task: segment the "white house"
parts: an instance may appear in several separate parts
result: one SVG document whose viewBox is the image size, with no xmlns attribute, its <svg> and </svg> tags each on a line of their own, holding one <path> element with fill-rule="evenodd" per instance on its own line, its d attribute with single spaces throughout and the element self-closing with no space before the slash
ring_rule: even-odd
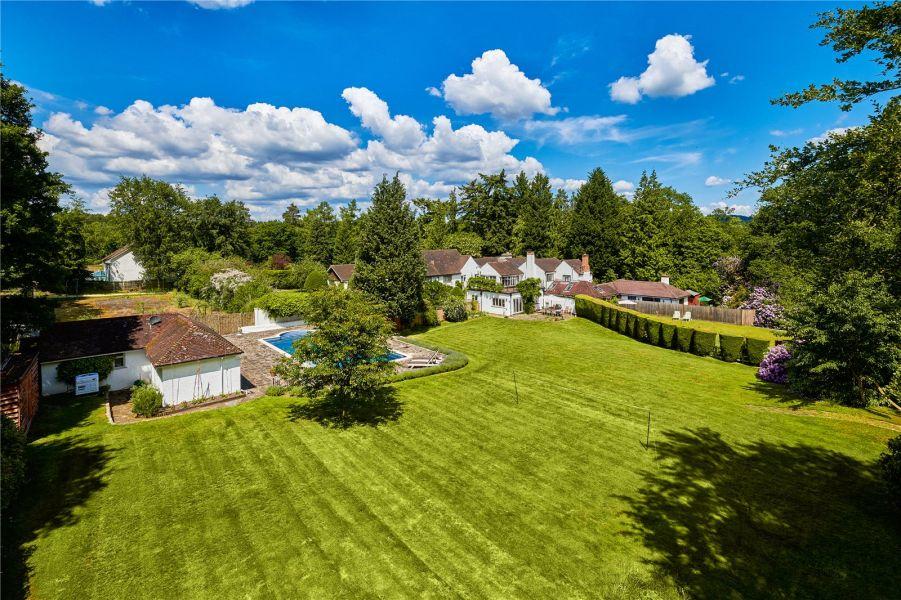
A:
<svg viewBox="0 0 901 600">
<path fill-rule="evenodd" d="M 102 279 L 106 281 L 121 283 L 142 281 L 144 276 L 144 270 L 128 246 L 124 246 L 104 257 L 101 261 L 103 267 L 102 274 Z"/>
<path fill-rule="evenodd" d="M 149 316 L 130 316 L 57 323 L 42 333 L 39 344 L 39 357 L 41 373 L 41 394 L 45 396 L 68 391 L 70 386 L 57 380 L 57 366 L 64 361 L 89 357 L 108 356 L 113 359 L 114 369 L 102 384 L 109 385 L 111 390 L 127 389 L 140 379 L 162 391 L 164 405 L 169 406 L 197 399 L 235 393 L 241 391 L 240 349 L 204 325 L 176 312 Z"/>
</svg>

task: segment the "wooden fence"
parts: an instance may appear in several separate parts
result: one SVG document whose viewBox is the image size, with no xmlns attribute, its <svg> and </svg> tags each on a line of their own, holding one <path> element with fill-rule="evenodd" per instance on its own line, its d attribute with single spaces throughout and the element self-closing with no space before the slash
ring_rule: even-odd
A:
<svg viewBox="0 0 901 600">
<path fill-rule="evenodd" d="M 625 308 L 630 308 L 642 313 L 663 316 L 672 316 L 674 311 L 678 310 L 682 313 L 691 312 L 694 319 L 713 321 L 732 324 L 753 326 L 756 312 L 754 309 L 737 309 L 697 305 L 684 305 L 654 302 L 639 301 L 632 305 L 624 305 Z"/>
<path fill-rule="evenodd" d="M 241 327 L 254 324 L 254 316 L 252 312 L 248 313 L 217 313 L 219 312 L 204 315 L 196 313 L 192 315 L 192 318 L 203 323 L 221 335 L 230 334 L 239 332 Z"/>
</svg>

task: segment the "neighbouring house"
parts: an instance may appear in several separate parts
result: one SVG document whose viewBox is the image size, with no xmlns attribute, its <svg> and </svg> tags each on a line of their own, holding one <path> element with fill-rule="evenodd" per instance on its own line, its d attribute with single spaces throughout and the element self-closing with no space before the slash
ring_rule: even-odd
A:
<svg viewBox="0 0 901 600">
<path fill-rule="evenodd" d="M 57 366 L 64 361 L 88 357 L 109 356 L 114 360 L 114 369 L 104 382 L 112 390 L 127 389 L 140 379 L 162 391 L 164 405 L 169 406 L 200 399 L 235 393 L 241 391 L 240 349 L 205 325 L 178 313 L 165 313 L 151 316 L 129 316 L 64 322 L 58 323 L 41 333 L 39 344 L 39 354 L 41 381 L 41 394 L 45 396 L 68 391 L 69 385 L 57 380 Z"/>
<path fill-rule="evenodd" d="M 27 432 L 37 410 L 40 390 L 38 353 L 36 349 L 30 348 L 13 353 L 5 360 L 0 371 L 0 413 L 10 418 L 20 430 Z"/>
<path fill-rule="evenodd" d="M 598 290 L 606 298 L 616 298 L 619 302 L 638 301 L 681 304 L 689 304 L 689 299 L 698 293 L 681 289 L 671 285 L 668 275 L 662 275 L 659 282 L 619 279 L 609 282 L 602 283 L 597 286 Z"/>
<path fill-rule="evenodd" d="M 331 286 L 339 286 L 347 288 L 354 271 L 354 263 L 347 263 L 345 264 L 334 264 L 330 265 L 327 271 L 328 279 L 328 284 Z"/>
<path fill-rule="evenodd" d="M 499 256 L 475 257 L 460 254 L 456 249 L 424 250 L 423 257 L 426 267 L 426 279 L 443 283 L 450 286 L 460 285 L 465 286 L 474 275 L 491 279 L 502 286 L 502 291 L 467 290 L 466 299 L 470 302 L 475 301 L 481 311 L 501 316 L 509 316 L 523 312 L 523 301 L 516 287 L 523 279 L 536 278 L 540 280 L 544 290 L 558 282 L 592 282 L 588 255 L 583 255 L 581 259 L 536 258 L 533 252 L 528 252 L 524 258 L 507 254 Z M 328 269 L 330 285 L 341 285 L 346 287 L 353 276 L 354 264 L 333 264 Z"/>
<path fill-rule="evenodd" d="M 144 276 L 144 269 L 128 246 L 123 246 L 100 260 L 103 268 L 100 275 L 95 278 L 114 283 L 126 283 L 142 281 Z"/>
</svg>

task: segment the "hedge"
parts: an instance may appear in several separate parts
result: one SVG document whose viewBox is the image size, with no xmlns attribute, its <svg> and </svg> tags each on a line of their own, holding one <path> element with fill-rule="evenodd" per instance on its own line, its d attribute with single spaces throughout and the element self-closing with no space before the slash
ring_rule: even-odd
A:
<svg viewBox="0 0 901 600">
<path fill-rule="evenodd" d="M 740 361 L 758 366 L 773 343 L 766 340 L 708 332 L 658 321 L 637 313 L 585 296 L 577 296 L 576 301 L 576 314 L 635 339 L 666 348 L 677 349 L 703 356 L 711 356 L 730 362 Z"/>
<path fill-rule="evenodd" d="M 721 334 L 719 336 L 720 358 L 725 361 L 730 362 L 735 362 L 740 361 L 742 357 L 742 353 L 745 343 L 745 338 L 740 336 L 736 336 Z"/>
<path fill-rule="evenodd" d="M 621 311 L 617 311 L 617 331 L 622 334 L 626 333 L 628 322 L 628 314 Z"/>
<path fill-rule="evenodd" d="M 683 352 L 689 352 L 691 349 L 691 343 L 695 330 L 691 328 L 679 326 L 676 326 L 676 348 Z"/>
<path fill-rule="evenodd" d="M 415 339 L 400 337 L 398 339 L 407 343 L 431 350 L 440 352 L 446 356 L 443 362 L 438 365 L 393 374 L 390 378 L 390 382 L 396 382 L 419 378 L 425 376 L 453 371 L 462 368 L 468 364 L 468 358 L 465 354 Z"/>
<path fill-rule="evenodd" d="M 254 307 L 266 310 L 269 315 L 273 318 L 285 318 L 301 315 L 305 306 L 306 293 L 297 291 L 274 291 L 257 298 L 254 302 Z"/>
<path fill-rule="evenodd" d="M 746 338 L 746 363 L 753 365 L 759 365 L 768 351 L 771 345 L 769 340 L 763 340 L 752 338 Z"/>
<path fill-rule="evenodd" d="M 660 346 L 667 348 L 674 348 L 674 342 L 676 327 L 677 326 L 665 323 L 661 323 Z"/>
<path fill-rule="evenodd" d="M 699 331 L 695 331 L 692 342 L 692 352 L 697 355 L 702 356 L 714 356 L 716 353 L 716 348 L 717 334 L 712 332 Z"/>
</svg>

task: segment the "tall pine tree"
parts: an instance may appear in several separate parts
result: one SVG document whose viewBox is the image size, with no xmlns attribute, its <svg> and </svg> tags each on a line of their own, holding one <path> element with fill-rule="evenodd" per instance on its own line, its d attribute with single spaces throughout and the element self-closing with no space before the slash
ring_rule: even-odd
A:
<svg viewBox="0 0 901 600">
<path fill-rule="evenodd" d="M 304 239 L 304 258 L 326 265 L 330 264 L 333 258 L 336 229 L 336 222 L 333 209 L 327 202 L 323 201 L 316 208 L 308 210 L 303 219 Z"/>
<path fill-rule="evenodd" d="M 336 229 L 333 260 L 337 263 L 351 263 L 355 261 L 359 242 L 359 224 L 358 209 L 356 200 L 351 200 L 348 205 L 340 209 L 340 218 Z"/>
<path fill-rule="evenodd" d="M 487 255 L 496 255 L 511 250 L 513 238 L 513 229 L 517 216 L 511 192 L 507 185 L 505 172 L 501 170 L 498 174 L 490 175 L 480 174 L 479 178 L 464 186 L 461 191 L 462 218 L 464 230 L 479 235 L 483 240 L 483 253 Z"/>
<path fill-rule="evenodd" d="M 596 168 L 590 173 L 587 182 L 580 187 L 574 198 L 572 218 L 569 234 L 570 251 L 577 256 L 584 253 L 589 254 L 594 276 L 603 280 L 615 277 L 620 268 L 619 257 L 623 233 L 622 214 L 626 205 L 626 200 L 615 192 L 610 181 L 601 168 Z"/>
<path fill-rule="evenodd" d="M 533 179 L 524 186 L 520 180 L 526 178 L 521 172 L 514 187 L 514 194 L 517 200 L 518 219 L 514 231 L 514 251 L 519 254 L 524 254 L 528 251 L 534 251 L 537 256 L 549 256 L 554 253 L 555 247 L 553 235 L 554 215 L 555 208 L 554 199 L 549 180 L 546 175 L 540 173 L 535 175 Z M 521 187 L 525 193 L 520 192 Z"/>
<path fill-rule="evenodd" d="M 422 286 L 425 273 L 425 265 L 422 259 L 417 225 L 413 211 L 406 203 L 404 186 L 396 174 L 392 180 L 385 178 L 373 190 L 371 207 L 363 220 L 353 282 L 355 286 L 377 298 L 385 305 L 388 316 L 404 324 L 412 322 L 422 302 Z"/>
</svg>

